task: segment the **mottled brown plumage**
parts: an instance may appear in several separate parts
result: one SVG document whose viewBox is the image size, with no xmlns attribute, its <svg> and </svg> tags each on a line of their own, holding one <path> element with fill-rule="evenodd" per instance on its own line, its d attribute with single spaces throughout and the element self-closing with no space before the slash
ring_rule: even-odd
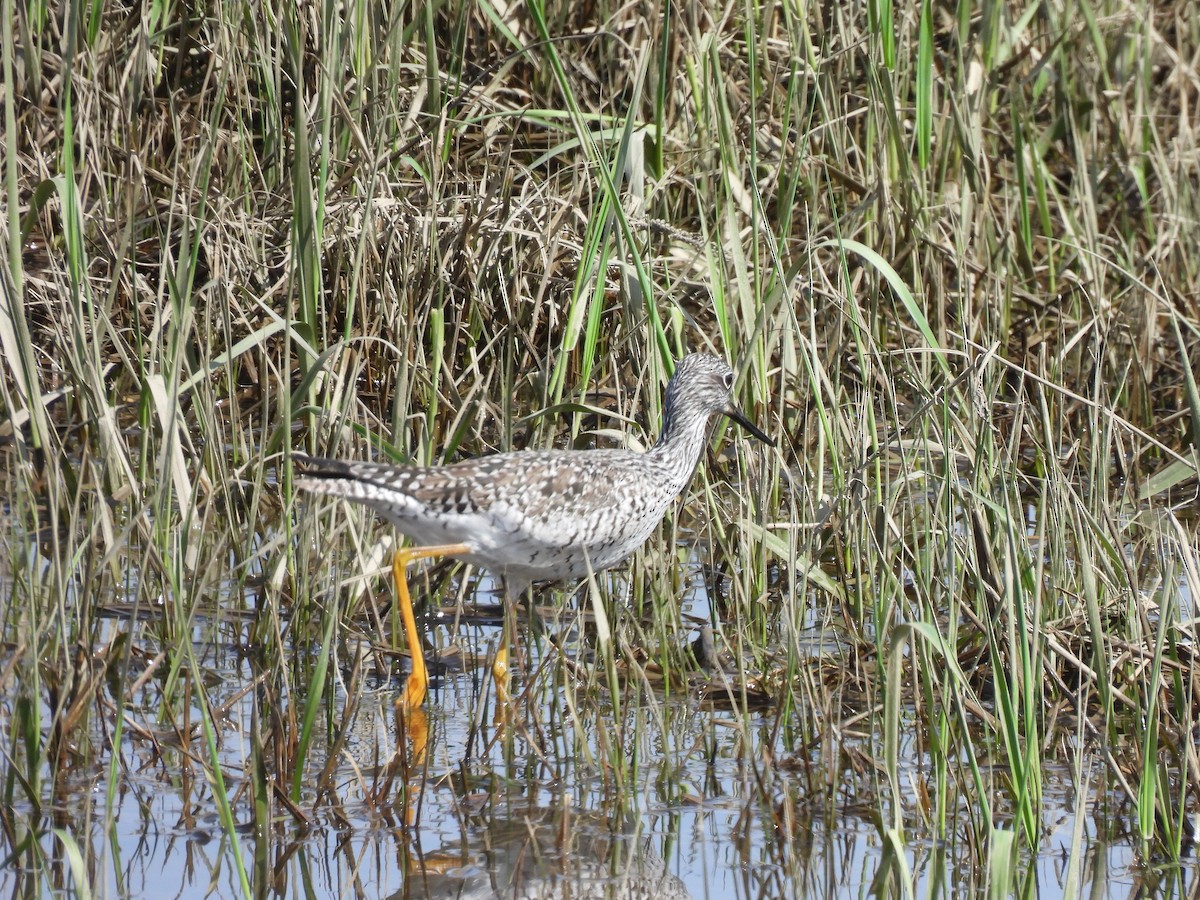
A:
<svg viewBox="0 0 1200 900">
<path fill-rule="evenodd" d="M 414 666 L 399 704 L 411 712 L 423 704 L 428 679 L 403 570 L 414 559 L 453 556 L 484 567 L 503 577 L 509 597 L 521 594 L 533 581 L 574 578 L 618 564 L 644 542 L 690 479 L 704 447 L 710 419 L 717 414 L 728 415 L 761 440 L 772 442 L 729 402 L 734 374 L 721 359 L 707 354 L 692 354 L 681 361 L 667 387 L 662 431 L 656 444 L 644 454 L 627 450 L 562 450 L 509 452 L 438 467 L 405 467 L 297 456 L 298 487 L 368 505 L 419 546 L 398 551 L 392 568 Z M 507 697 L 507 618 L 505 636 L 494 666 L 500 696 Z"/>
<path fill-rule="evenodd" d="M 520 594 L 532 581 L 576 578 L 618 564 L 644 542 L 692 476 L 706 441 L 708 422 L 714 414 L 726 414 L 763 441 L 771 441 L 729 403 L 734 374 L 721 359 L 707 354 L 693 354 L 681 361 L 667 388 L 663 430 L 657 442 L 647 453 L 615 449 L 518 451 L 441 466 L 413 467 L 301 457 L 299 487 L 371 506 L 418 545 L 466 544 L 472 552 L 455 555 L 503 576 L 511 594 Z"/>
</svg>

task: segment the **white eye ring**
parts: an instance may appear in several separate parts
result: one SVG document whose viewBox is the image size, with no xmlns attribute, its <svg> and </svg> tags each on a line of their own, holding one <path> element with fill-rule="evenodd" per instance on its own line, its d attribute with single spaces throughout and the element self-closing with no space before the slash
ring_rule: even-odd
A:
<svg viewBox="0 0 1200 900">
<path fill-rule="evenodd" d="M 734 382 L 734 377 L 732 373 L 726 373 L 723 378 L 723 382 L 726 389 L 732 389 Z"/>
</svg>

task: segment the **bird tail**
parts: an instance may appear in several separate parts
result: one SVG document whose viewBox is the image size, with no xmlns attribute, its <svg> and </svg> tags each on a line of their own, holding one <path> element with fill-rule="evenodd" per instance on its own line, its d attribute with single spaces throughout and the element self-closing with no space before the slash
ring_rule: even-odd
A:
<svg viewBox="0 0 1200 900">
<path fill-rule="evenodd" d="M 379 475 L 395 468 L 371 462 L 354 462 L 296 454 L 292 457 L 297 470 L 296 486 L 306 491 L 370 503 L 378 497 Z"/>
</svg>

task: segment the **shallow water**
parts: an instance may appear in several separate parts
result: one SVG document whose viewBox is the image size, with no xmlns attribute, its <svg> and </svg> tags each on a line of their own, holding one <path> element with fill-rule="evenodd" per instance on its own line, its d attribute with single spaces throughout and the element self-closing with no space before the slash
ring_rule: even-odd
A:
<svg viewBox="0 0 1200 900">
<path fill-rule="evenodd" d="M 828 759 L 828 744 L 797 747 L 773 708 L 749 713 L 709 708 L 687 689 L 666 693 L 635 678 L 624 679 L 617 712 L 609 694 L 571 678 L 592 661 L 544 642 L 526 647 L 530 677 L 516 679 L 517 709 L 498 721 L 487 666 L 472 665 L 443 672 L 429 698 L 426 741 L 413 721 L 401 732 L 393 710 L 399 679 L 364 671 L 359 705 L 320 792 L 317 781 L 330 747 L 316 743 L 296 811 L 276 801 L 274 822 L 259 831 L 252 824 L 249 792 L 253 742 L 274 701 L 253 685 L 260 674 L 236 638 L 240 622 L 235 614 L 217 628 L 198 624 L 193 635 L 210 705 L 219 711 L 219 753 L 247 879 L 254 894 L 305 897 L 782 897 L 868 893 L 885 857 L 879 822 L 881 776 L 870 770 L 880 739 L 867 731 L 839 736 L 837 759 Z M 26 805 L 7 812 L 8 854 L 32 831 L 47 861 L 39 876 L 25 874 L 26 847 L 0 868 L 0 892 L 10 895 L 65 890 L 73 882 L 64 836 L 79 846 L 81 872 L 96 896 L 234 897 L 242 892 L 240 876 L 214 801 L 198 711 L 183 717 L 194 726 L 189 737 L 159 723 L 154 675 L 127 709 L 118 766 L 110 767 L 111 721 L 93 715 L 91 747 L 78 747 L 59 794 L 40 815 Z M 1092 811 L 1079 821 L 1072 810 L 1078 792 L 1068 771 L 1045 784 L 1043 852 L 1032 863 L 1043 897 L 1074 895 L 1081 890 L 1130 893 L 1147 887 L 1127 844 L 1103 842 L 1123 827 Z M 935 844 L 909 832 L 907 862 L 919 894 L 952 895 L 978 891 L 983 869 L 963 859 L 972 842 Z M 438 634 L 485 656 L 500 634 L 494 626 L 475 626 Z M 340 723 L 354 667 L 337 657 L 338 686 L 332 720 Z M 902 745 L 902 769 L 918 784 L 926 768 L 914 740 Z M 708 619 L 707 597 L 697 576 L 686 593 L 685 612 Z M 397 746 L 403 746 L 409 767 L 381 789 L 381 771 Z M 128 616 L 114 616 L 102 627 L 102 645 L 129 628 Z M 817 634 L 810 642 L 815 655 L 837 654 L 837 639 Z M 1103 810 L 1091 796 L 1081 809 Z"/>
<path fill-rule="evenodd" d="M 764 797 L 757 792 L 746 761 L 762 750 L 732 725 L 720 725 L 716 715 L 694 713 L 682 704 L 666 716 L 677 733 L 668 739 L 645 719 L 638 744 L 651 758 L 621 793 L 634 808 L 621 808 L 602 771 L 557 759 L 569 777 L 554 778 L 545 762 L 518 750 L 521 740 L 497 741 L 488 755 L 463 762 L 470 739 L 459 706 L 472 698 L 456 678 L 435 697 L 428 770 L 411 807 L 378 808 L 363 802 L 354 765 L 338 769 L 340 803 L 317 809 L 307 830 L 285 817 L 266 835 L 240 829 L 239 848 L 256 893 L 311 897 L 548 897 L 769 897 L 861 894 L 868 889 L 881 860 L 879 832 L 849 796 L 813 803 L 811 797 L 788 795 L 786 783 Z M 75 778 L 52 823 L 73 836 L 87 859 L 88 878 L 97 896 L 236 896 L 241 892 L 230 845 L 224 838 L 207 782 L 168 750 L 159 760 L 126 740 L 123 755 L 127 766 L 110 815 L 103 808 L 105 789 L 99 776 Z M 1095 822 L 1080 822 L 1086 835 L 1075 887 L 1097 886 L 1104 892 L 1134 893 L 1139 884 L 1128 849 L 1095 841 Z M 1037 866 L 1042 896 L 1066 896 L 1073 817 L 1064 811 L 1046 816 L 1049 828 Z M 936 881 L 953 895 L 966 887 L 954 872 L 951 848 L 923 847 L 915 840 L 910 864 L 922 892 Z M 244 709 L 224 735 L 229 772 L 239 768 L 237 723 L 250 724 Z M 380 694 L 362 715 L 383 733 L 390 714 L 389 694 Z M 0 889 L 11 896 L 31 887 L 11 863 L 0 871 Z M 40 846 L 60 863 L 51 869 L 60 887 L 68 881 L 58 840 L 44 834 Z M 364 728 L 350 753 L 371 755 L 370 728 Z M 787 800 L 800 819 L 785 824 L 774 817 Z M 13 810 L 17 819 L 31 821 L 31 810 Z"/>
</svg>

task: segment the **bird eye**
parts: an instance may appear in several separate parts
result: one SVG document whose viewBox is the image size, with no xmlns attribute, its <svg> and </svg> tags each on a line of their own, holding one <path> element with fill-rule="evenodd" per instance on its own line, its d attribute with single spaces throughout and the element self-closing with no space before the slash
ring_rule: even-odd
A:
<svg viewBox="0 0 1200 900">
<path fill-rule="evenodd" d="M 726 389 L 728 390 L 732 389 L 734 381 L 733 373 L 726 373 L 723 378 L 723 382 Z"/>
</svg>

